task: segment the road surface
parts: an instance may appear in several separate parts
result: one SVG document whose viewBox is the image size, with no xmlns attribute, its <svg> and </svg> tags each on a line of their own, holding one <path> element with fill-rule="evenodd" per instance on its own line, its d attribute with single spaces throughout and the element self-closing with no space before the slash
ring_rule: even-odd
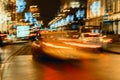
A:
<svg viewBox="0 0 120 80">
<path fill-rule="evenodd" d="M 31 43 L 24 43 L 26 44 L 13 45 L 9 45 L 4 47 L 3 50 L 3 58 L 4 56 L 1 66 L 1 80 L 120 80 L 120 55 L 118 54 L 109 53 L 105 52 L 98 53 L 96 54 L 100 57 L 97 59 L 82 59 L 77 61 L 77 60 L 62 61 L 60 60 L 45 59 L 40 61 L 37 61 L 32 58 L 31 51 Z"/>
</svg>

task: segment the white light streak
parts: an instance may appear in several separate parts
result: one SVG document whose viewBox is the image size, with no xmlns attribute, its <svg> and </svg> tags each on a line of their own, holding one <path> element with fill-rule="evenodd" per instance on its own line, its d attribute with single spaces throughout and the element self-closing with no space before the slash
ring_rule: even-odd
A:
<svg viewBox="0 0 120 80">
<path fill-rule="evenodd" d="M 44 45 L 56 48 L 62 48 L 67 49 L 71 49 L 73 48 L 62 46 L 58 46 L 50 43 L 42 42 Z"/>
</svg>

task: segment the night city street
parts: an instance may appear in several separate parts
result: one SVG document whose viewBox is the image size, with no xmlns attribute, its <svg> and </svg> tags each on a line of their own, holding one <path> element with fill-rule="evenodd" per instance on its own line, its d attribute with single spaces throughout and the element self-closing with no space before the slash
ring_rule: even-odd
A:
<svg viewBox="0 0 120 80">
<path fill-rule="evenodd" d="M 120 0 L 0 0 L 0 58 L 0 80 L 120 80 Z"/>
<path fill-rule="evenodd" d="M 32 58 L 31 51 L 31 47 L 30 49 L 31 43 L 24 43 L 26 44 L 12 45 L 8 45 L 4 47 L 4 52 L 2 55 L 4 56 L 4 60 L 1 65 L 1 80 L 27 80 L 25 79 L 34 80 L 120 80 L 120 76 L 119 75 L 120 71 L 119 67 L 120 67 L 119 61 L 120 63 L 120 55 L 112 53 L 104 52 L 97 53 L 98 59 L 93 59 L 87 58 L 89 59 L 71 60 L 66 61 L 60 60 L 55 60 L 49 59 L 38 61 L 37 61 Z M 14 51 L 15 50 L 17 51 Z"/>
</svg>

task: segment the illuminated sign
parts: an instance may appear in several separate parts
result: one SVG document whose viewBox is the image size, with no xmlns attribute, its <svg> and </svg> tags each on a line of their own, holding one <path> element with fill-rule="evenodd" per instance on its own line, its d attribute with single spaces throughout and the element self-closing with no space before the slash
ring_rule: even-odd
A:
<svg viewBox="0 0 120 80">
<path fill-rule="evenodd" d="M 72 22 L 74 21 L 74 15 L 68 15 L 66 18 L 66 22 L 69 22 L 67 23 Z"/>
<path fill-rule="evenodd" d="M 80 3 L 76 1 L 72 2 L 71 1 L 70 5 L 72 8 L 76 8 L 80 7 Z"/>
<path fill-rule="evenodd" d="M 91 10 L 93 14 L 93 15 L 97 16 L 96 15 L 100 14 L 100 1 L 97 1 L 93 2 L 93 3 L 90 7 Z"/>
<path fill-rule="evenodd" d="M 83 10 L 79 10 L 76 12 L 76 16 L 78 19 L 79 20 L 84 18 L 85 11 Z"/>
<path fill-rule="evenodd" d="M 73 22 L 74 20 L 74 15 L 70 15 L 70 22 Z"/>
<path fill-rule="evenodd" d="M 37 19 L 33 17 L 32 13 L 30 12 L 26 12 L 24 16 L 25 16 L 25 22 L 30 22 L 31 24 L 35 24 L 36 26 L 37 22 Z"/>
<path fill-rule="evenodd" d="M 61 26 L 68 25 L 66 24 L 70 23 L 74 21 L 74 15 L 68 15 L 67 17 L 60 20 L 55 23 L 54 23 L 50 25 L 50 28 L 55 28 Z"/>
<path fill-rule="evenodd" d="M 30 12 L 25 12 L 25 22 L 29 21 L 27 22 L 31 21 L 29 20 L 33 18 L 32 15 L 32 13 Z"/>
<path fill-rule="evenodd" d="M 34 13 L 37 12 L 38 12 L 38 9 L 37 5 L 32 5 L 34 6 L 30 6 L 30 12 Z"/>
<path fill-rule="evenodd" d="M 30 23 L 36 25 L 37 25 L 37 19 L 36 18 L 32 18 L 31 20 L 30 18 Z"/>
<path fill-rule="evenodd" d="M 24 11 L 26 7 L 26 2 L 23 0 L 16 0 L 16 12 L 19 13 Z"/>
<path fill-rule="evenodd" d="M 29 35 L 30 31 L 30 27 L 28 26 L 17 26 L 17 37 L 25 37 Z"/>
</svg>

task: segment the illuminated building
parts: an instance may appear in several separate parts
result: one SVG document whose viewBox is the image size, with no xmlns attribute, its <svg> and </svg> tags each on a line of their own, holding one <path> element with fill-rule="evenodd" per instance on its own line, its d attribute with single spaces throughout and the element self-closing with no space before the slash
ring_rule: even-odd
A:
<svg viewBox="0 0 120 80">
<path fill-rule="evenodd" d="M 86 6 L 85 8 L 86 4 L 86 0 L 82 1 L 78 0 L 65 0 L 60 2 L 62 2 L 61 10 L 55 18 L 51 21 L 50 21 L 48 25 L 51 27 L 49 28 L 58 28 L 63 30 L 64 29 L 68 30 L 71 29 L 78 29 L 79 25 L 84 24 L 84 22 L 82 22 L 85 17 L 86 11 Z M 79 23 L 80 21 L 80 24 Z"/>
<path fill-rule="evenodd" d="M 85 27 L 86 26 L 90 28 L 91 28 L 91 26 L 94 31 L 92 32 L 95 32 L 95 30 L 99 30 L 97 31 L 100 32 L 102 31 L 103 34 L 120 34 L 120 20 L 119 22 L 120 18 L 120 0 L 88 0 L 87 3 L 87 15 Z"/>
<path fill-rule="evenodd" d="M 7 11 L 8 7 L 9 6 L 7 6 L 9 2 L 5 0 L 1 0 L 0 3 L 0 32 L 3 33 L 8 31 L 7 27 L 8 29 L 8 21 L 12 18 L 10 16 L 10 12 Z"/>
<path fill-rule="evenodd" d="M 108 13 L 108 21 L 111 23 L 105 26 L 107 27 L 103 28 L 104 29 L 108 30 L 105 32 L 108 34 L 118 34 L 116 35 L 120 34 L 120 0 L 106 0 L 106 9 Z"/>
<path fill-rule="evenodd" d="M 100 32 L 101 28 L 101 16 L 105 15 L 104 14 L 104 7 L 105 9 L 104 2 L 101 0 L 87 0 L 87 11 L 86 20 L 85 27 L 92 29 L 93 32 Z"/>
</svg>

